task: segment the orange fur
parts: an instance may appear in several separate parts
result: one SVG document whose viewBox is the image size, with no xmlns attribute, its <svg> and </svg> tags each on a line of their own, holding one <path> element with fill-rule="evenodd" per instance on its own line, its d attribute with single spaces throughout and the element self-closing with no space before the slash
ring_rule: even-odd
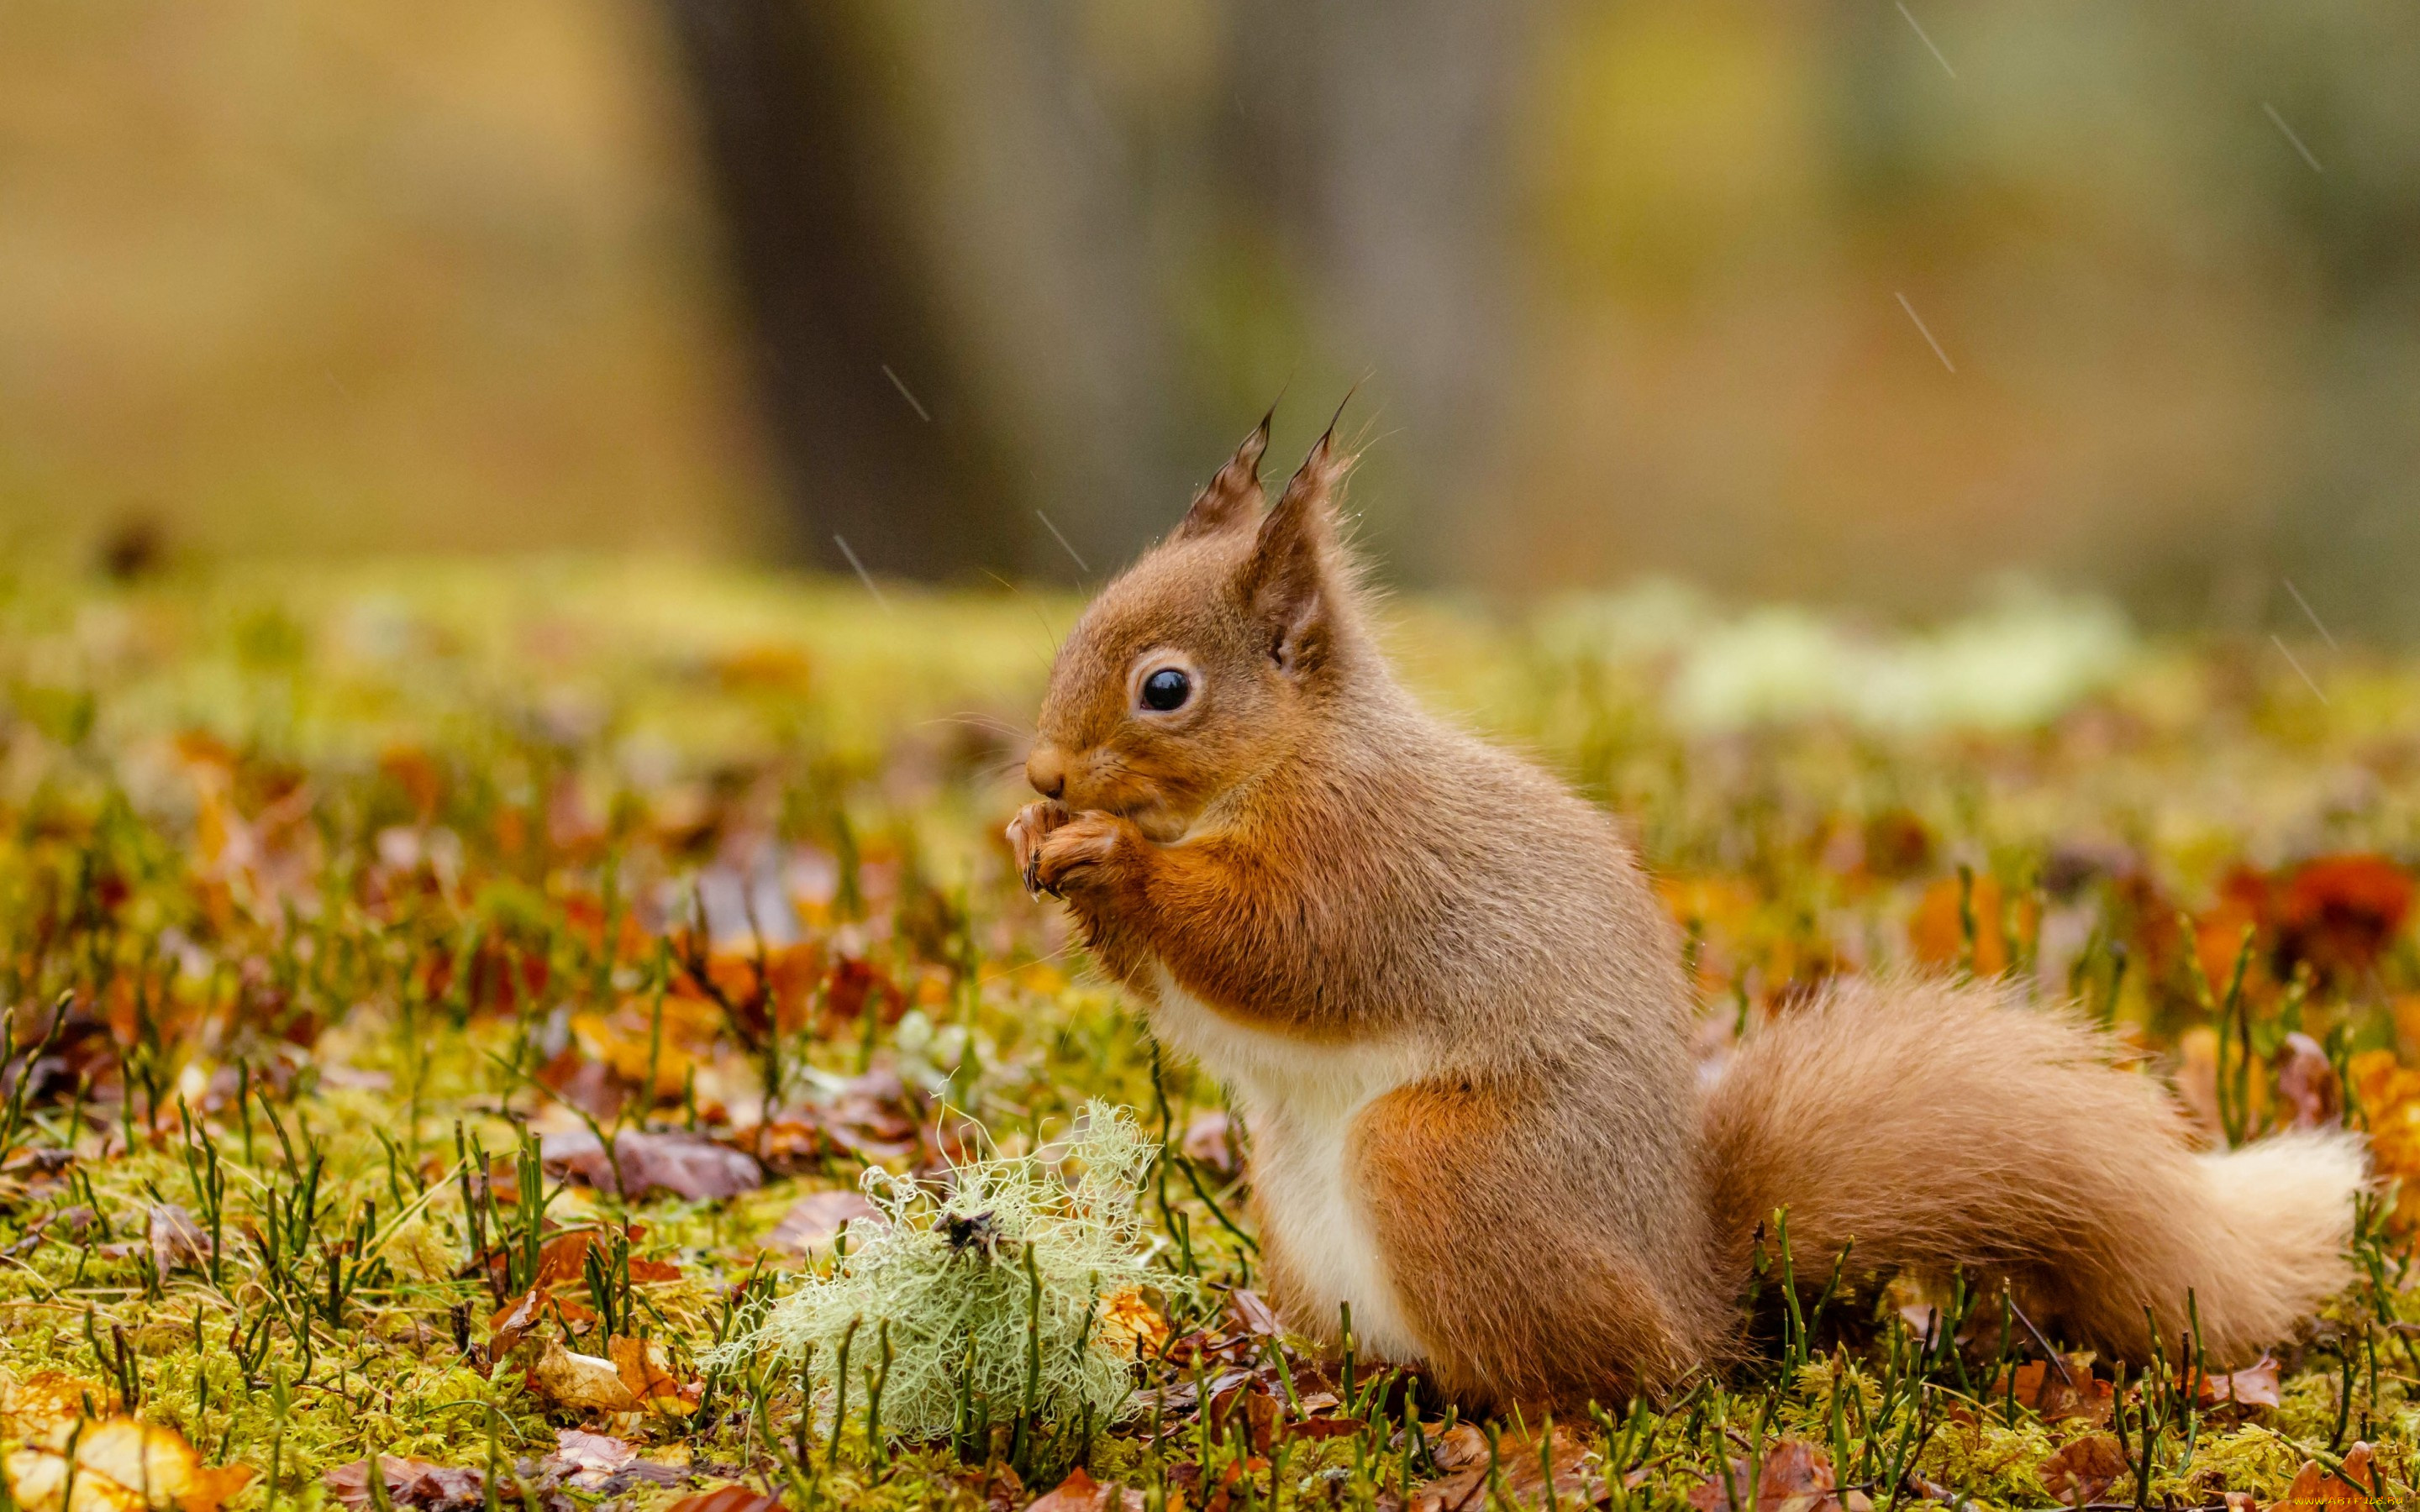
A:
<svg viewBox="0 0 2420 1512">
<path fill-rule="evenodd" d="M 2186 1121 L 2167 1091 L 2147 1074 L 2112 1069 L 2117 1046 L 2066 1015 L 2024 1008 L 2000 990 L 1901 979 L 1846 982 L 1751 1037 L 1725 1069 L 1704 1104 L 1712 1201 L 1725 1255 L 1744 1258 L 1754 1225 L 1785 1203 L 1800 1268 L 1821 1264 L 1852 1240 L 1862 1263 L 1944 1277 L 1954 1269 L 2008 1278 L 2072 1340 L 2139 1359 L 2148 1349 L 2146 1307 L 2171 1343 L 2187 1329 L 2188 1293 L 2213 1358 L 2239 1359 L 2288 1335 L 2348 1277 L 2339 1253 L 2349 1234 L 2349 1195 L 2363 1178 L 2359 1148 L 2342 1134 L 2284 1135 L 2224 1156 L 2194 1153 Z"/>
<path fill-rule="evenodd" d="M 1155 1033 L 1227 1081 L 1252 1132 L 1254 1204 L 1280 1307 L 1296 1329 L 1331 1335 L 1347 1303 L 1365 1353 L 1419 1362 L 1472 1405 L 1568 1401 L 1660 1386 L 1727 1350 L 1754 1225 L 1785 1205 L 1803 1268 L 1853 1235 L 1865 1262 L 1937 1273 L 1956 1266 L 2005 1274 L 2084 1341 L 2137 1351 L 2148 1304 L 2168 1332 L 2193 1288 L 2213 1355 L 2229 1358 L 2287 1333 L 2338 1284 L 2360 1156 L 2346 1135 L 2269 1142 L 2226 1158 L 2194 1156 L 2165 1094 L 2066 1020 L 2020 1009 L 1993 992 L 1910 980 L 1848 986 L 1749 1040 L 1706 1095 L 1686 1045 L 1692 1015 L 1672 930 L 1614 824 L 1533 766 L 1431 717 L 1400 687 L 1374 644 L 1332 501 L 1348 462 L 1326 437 L 1266 513 L 1256 475 L 1266 423 L 1211 482 L 1175 532 L 1099 594 L 1061 649 L 1027 771 L 1047 797 L 1017 815 L 1010 838 L 1032 885 L 1064 897 L 1103 964 L 1146 1001 Z M 1170 671 L 1189 690 L 1179 704 L 1153 706 L 1144 689 Z"/>
</svg>

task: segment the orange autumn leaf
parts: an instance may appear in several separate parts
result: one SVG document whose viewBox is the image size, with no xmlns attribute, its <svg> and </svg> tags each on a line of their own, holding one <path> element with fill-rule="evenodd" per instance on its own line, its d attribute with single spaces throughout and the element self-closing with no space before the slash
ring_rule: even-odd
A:
<svg viewBox="0 0 2420 1512">
<path fill-rule="evenodd" d="M 2095 1433 L 2078 1437 L 2040 1462 L 2035 1473 L 2055 1500 L 2072 1507 L 2103 1501 L 2112 1489 L 2132 1473 L 2132 1467 L 2118 1440 L 2111 1434 Z"/>
<path fill-rule="evenodd" d="M 23 1512 L 155 1512 L 173 1506 L 183 1512 L 213 1512 L 248 1484 L 255 1473 L 243 1464 L 211 1468 L 181 1435 L 172 1428 L 120 1417 L 85 1425 L 74 1443 L 72 1476 L 66 1448 L 30 1444 L 10 1451 L 1 1466 L 16 1506 Z"/>
<path fill-rule="evenodd" d="M 608 1342 L 608 1353 L 624 1386 L 633 1398 L 654 1410 L 676 1416 L 686 1416 L 695 1409 L 679 1381 L 671 1374 L 669 1353 L 659 1342 L 618 1335 Z"/>
<path fill-rule="evenodd" d="M 754 1490 L 743 1485 L 732 1484 L 677 1500 L 665 1508 L 662 1512 L 783 1512 L 783 1504 L 778 1499 Z"/>
<path fill-rule="evenodd" d="M 1916 959 L 1931 967 L 1947 967 L 1959 964 L 1966 954 L 1967 919 L 1971 917 L 1974 939 L 1971 967 L 1977 978 L 1992 978 L 2008 971 L 2014 959 L 2013 947 L 2031 937 L 2039 925 L 2039 905 L 2032 896 L 2018 898 L 2012 910 L 1998 881 L 1986 873 L 1973 876 L 1971 887 L 1958 875 L 1940 879 L 1926 889 L 1907 925 L 1911 949 Z"/>
<path fill-rule="evenodd" d="M 2273 1504 L 2269 1512 L 2366 1512 L 2377 1505 L 2376 1491 L 2381 1484 L 2374 1466 L 2371 1446 L 2357 1441 L 2342 1458 L 2342 1475 L 2329 1470 L 2316 1460 L 2306 1460 L 2283 1499 Z"/>
<path fill-rule="evenodd" d="M 2380 1178 L 2399 1178 L 2401 1182 L 2389 1222 L 2397 1233 L 2408 1235 L 2420 1228 L 2420 1072 L 2401 1067 L 2392 1051 L 2373 1050 L 2355 1054 L 2347 1064 L 2347 1076 L 2367 1121 L 2372 1166 Z"/>
<path fill-rule="evenodd" d="M 1751 1484 L 1748 1461 L 1734 1458 L 1722 1467 L 1717 1480 L 1703 1482 L 1689 1492 L 1689 1504 L 1699 1512 L 1723 1512 L 1753 1505 L 1761 1512 L 1865 1512 L 1870 1504 L 1864 1491 L 1840 1487 L 1828 1451 L 1804 1439 L 1786 1438 L 1766 1445 Z"/>
<path fill-rule="evenodd" d="M 2374 855 L 2341 855 L 2316 858 L 2299 866 L 2282 887 L 2276 907 L 2280 950 L 2288 960 L 2306 961 L 2324 976 L 2366 974 L 2403 929 L 2411 911 L 2414 887 L 2408 874 L 2387 858 Z"/>
<path fill-rule="evenodd" d="M 1119 1487 L 1099 1483 L 1081 1467 L 1073 1470 L 1059 1486 L 1031 1503 L 1026 1512 L 1140 1512 L 1147 1500 L 1139 1487 Z M 1113 1488 L 1119 1490 L 1116 1509 L 1109 1505 Z"/>
</svg>

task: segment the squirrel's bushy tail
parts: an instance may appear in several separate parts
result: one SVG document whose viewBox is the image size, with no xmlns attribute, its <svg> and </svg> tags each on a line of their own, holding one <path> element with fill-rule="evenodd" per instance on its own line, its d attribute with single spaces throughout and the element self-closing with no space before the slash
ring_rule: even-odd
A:
<svg viewBox="0 0 2420 1512">
<path fill-rule="evenodd" d="M 1715 1230 L 1741 1276 L 1757 1222 L 1785 1206 L 1797 1274 L 1821 1273 L 1854 1236 L 1854 1267 L 2008 1279 L 2043 1329 L 2049 1313 L 2071 1343 L 2143 1358 L 2148 1305 L 2172 1349 L 2185 1328 L 2190 1289 L 2211 1363 L 2234 1362 L 2290 1335 L 2348 1278 L 2352 1197 L 2366 1177 L 2358 1136 L 2338 1131 L 2279 1134 L 2230 1153 L 2195 1153 L 2184 1117 L 2156 1078 L 2113 1066 L 2115 1045 L 2071 1016 L 2021 1007 L 1999 989 L 1902 978 L 1844 981 L 1748 1037 L 1708 1091 L 1703 1107 Z"/>
</svg>

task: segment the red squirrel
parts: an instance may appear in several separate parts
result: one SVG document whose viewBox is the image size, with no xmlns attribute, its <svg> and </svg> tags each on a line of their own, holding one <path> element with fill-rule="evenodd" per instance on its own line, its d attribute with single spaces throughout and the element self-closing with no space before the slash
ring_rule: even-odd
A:
<svg viewBox="0 0 2420 1512">
<path fill-rule="evenodd" d="M 2362 1146 L 2347 1132 L 2283 1134 L 2230 1153 L 2195 1152 L 2186 1119 L 2154 1078 L 2116 1065 L 2115 1045 L 2071 1015 L 2022 1006 L 2006 988 L 1906 978 L 1846 980 L 1761 1026 L 1703 1087 L 1689 1045 L 1694 1009 L 1674 930 L 1615 822 L 1540 769 L 1424 712 L 1390 673 L 1338 522 L 1338 491 L 1350 463 L 1329 430 L 1269 508 L 1259 479 L 1265 419 L 1161 541 L 1099 594 L 1058 651 L 1026 774 L 1042 797 L 1016 816 L 1009 838 L 1028 887 L 1063 898 L 1100 964 L 1145 1002 L 1152 1030 L 1228 1085 L 1249 1131 L 1251 1201 L 1270 1296 L 1290 1328 L 1335 1343 L 1343 1312 L 1363 1353 L 1416 1365 L 1473 1408 L 1618 1400 L 1734 1355 L 1759 1226 L 1782 1208 L 1802 1278 L 1853 1242 L 1857 1268 L 2008 1285 L 2030 1320 L 2078 1344 L 2140 1359 L 2151 1345 L 2146 1310 L 2172 1346 L 2194 1313 L 2213 1365 L 2287 1336 L 2347 1279 L 2352 1196 L 2366 1179 Z"/>
</svg>

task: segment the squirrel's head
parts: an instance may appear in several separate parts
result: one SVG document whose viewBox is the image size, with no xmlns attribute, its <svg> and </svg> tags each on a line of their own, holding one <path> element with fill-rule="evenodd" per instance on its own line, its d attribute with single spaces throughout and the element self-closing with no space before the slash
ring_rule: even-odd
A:
<svg viewBox="0 0 2420 1512">
<path fill-rule="evenodd" d="M 1367 642 L 1351 563 L 1339 538 L 1335 496 L 1351 463 L 1329 433 L 1322 438 L 1272 508 L 1266 508 L 1257 471 L 1269 438 L 1265 417 L 1194 501 L 1179 526 L 1095 597 L 1058 651 L 1027 771 L 1033 788 L 1071 808 L 1124 813 L 1156 841 L 1179 839 L 1218 795 L 1281 758 L 1311 721 L 1334 717 L 1317 705 L 1383 693 L 1387 671 Z"/>
</svg>

